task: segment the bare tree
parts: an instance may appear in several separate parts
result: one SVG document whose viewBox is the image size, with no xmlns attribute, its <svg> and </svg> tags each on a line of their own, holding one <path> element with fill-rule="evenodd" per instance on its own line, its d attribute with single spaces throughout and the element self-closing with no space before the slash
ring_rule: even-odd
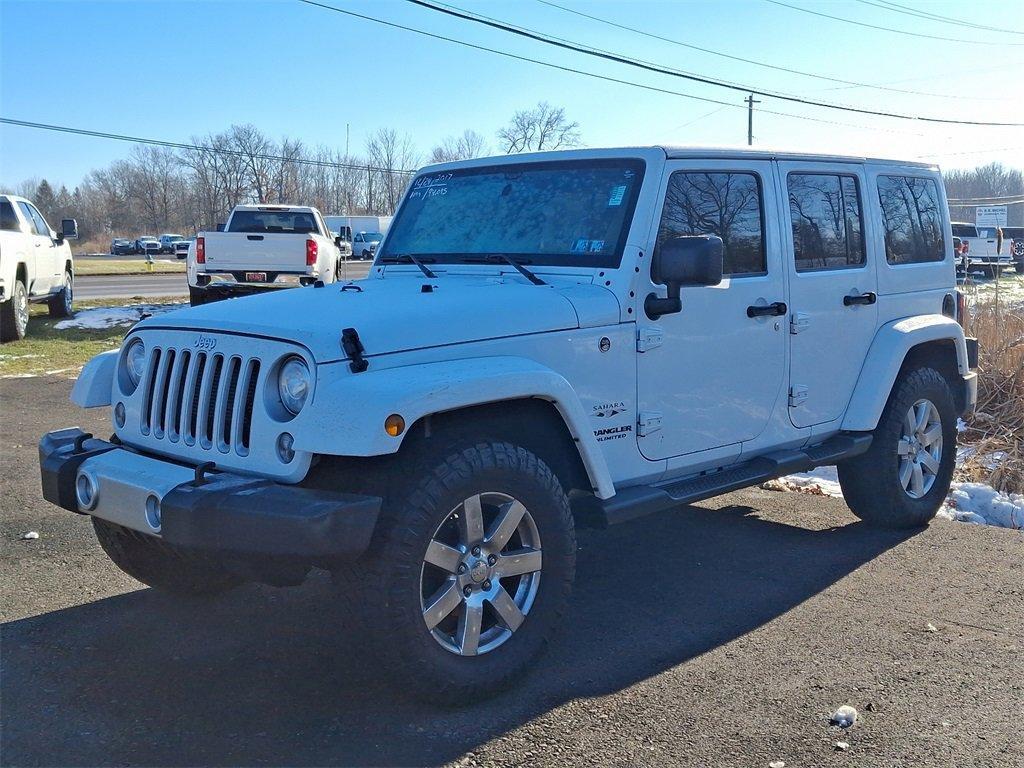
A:
<svg viewBox="0 0 1024 768">
<path fill-rule="evenodd" d="M 410 138 L 406 135 L 399 135 L 394 129 L 380 128 L 367 140 L 368 170 L 368 207 L 371 212 L 390 214 L 394 211 L 411 177 L 408 171 L 416 167 L 418 158 Z"/>
<path fill-rule="evenodd" d="M 459 136 L 449 136 L 444 139 L 431 150 L 430 163 L 443 163 L 475 158 L 485 155 L 488 151 L 487 142 L 484 136 L 471 129 L 467 129 Z"/>
<path fill-rule="evenodd" d="M 270 202 L 273 179 L 278 161 L 273 158 L 277 153 L 277 147 L 254 126 L 248 124 L 243 126 L 231 126 L 230 135 L 234 149 L 240 153 L 244 159 L 249 176 L 249 183 L 258 203 Z"/>
<path fill-rule="evenodd" d="M 554 107 L 546 102 L 541 102 L 533 109 L 516 111 L 508 125 L 498 131 L 498 138 L 506 154 L 559 149 L 575 147 L 581 145 L 581 134 L 578 122 L 568 120 L 563 107 Z"/>
</svg>

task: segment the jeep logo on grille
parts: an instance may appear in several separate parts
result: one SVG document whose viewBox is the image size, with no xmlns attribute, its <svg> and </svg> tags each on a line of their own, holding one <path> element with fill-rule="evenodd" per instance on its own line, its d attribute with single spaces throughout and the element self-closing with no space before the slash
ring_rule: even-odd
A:
<svg viewBox="0 0 1024 768">
<path fill-rule="evenodd" d="M 215 348 L 217 343 L 216 338 L 202 335 L 193 340 L 193 348 L 200 349 L 211 350 Z"/>
</svg>

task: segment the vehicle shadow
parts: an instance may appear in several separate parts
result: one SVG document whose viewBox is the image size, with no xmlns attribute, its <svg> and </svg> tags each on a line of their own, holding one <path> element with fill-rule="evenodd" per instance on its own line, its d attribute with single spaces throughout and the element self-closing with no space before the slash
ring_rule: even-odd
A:
<svg viewBox="0 0 1024 768">
<path fill-rule="evenodd" d="M 577 587 L 563 633 L 524 683 L 499 697 L 454 710 L 412 701 L 381 681 L 374 649 L 359 647 L 325 577 L 290 591 L 251 586 L 203 603 L 175 600 L 148 589 L 9 623 L 2 630 L 3 763 L 10 765 L 230 765 L 396 765 L 445 763 L 571 699 L 612 693 L 734 639 L 785 613 L 908 536 L 872 530 L 858 523 L 815 531 L 761 519 L 748 507 L 686 507 L 601 532 L 581 533 Z"/>
</svg>

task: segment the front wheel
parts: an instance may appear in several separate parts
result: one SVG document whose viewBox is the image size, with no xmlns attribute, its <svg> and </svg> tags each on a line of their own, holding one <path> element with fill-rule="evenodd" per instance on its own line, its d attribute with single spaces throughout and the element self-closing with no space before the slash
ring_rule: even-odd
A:
<svg viewBox="0 0 1024 768">
<path fill-rule="evenodd" d="M 421 460 L 406 488 L 384 506 L 380 541 L 368 556 L 367 598 L 371 630 L 380 634 L 380 645 L 389 658 L 388 667 L 398 683 L 423 698 L 442 702 L 470 701 L 496 693 L 526 672 L 549 641 L 567 606 L 575 571 L 575 535 L 567 497 L 553 472 L 531 452 L 508 443 L 490 442 L 456 445 L 448 452 Z"/>
<path fill-rule="evenodd" d="M 949 386 L 944 376 L 934 368 L 922 367 L 901 373 L 873 436 L 871 447 L 864 455 L 838 464 L 838 476 L 848 507 L 862 520 L 880 527 L 902 529 L 924 526 L 933 518 L 948 493 L 955 463 L 956 445 L 956 410 Z"/>
</svg>

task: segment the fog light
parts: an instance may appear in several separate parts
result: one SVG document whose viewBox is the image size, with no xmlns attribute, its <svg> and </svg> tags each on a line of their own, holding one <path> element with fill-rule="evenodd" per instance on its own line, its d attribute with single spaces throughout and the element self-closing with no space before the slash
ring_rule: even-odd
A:
<svg viewBox="0 0 1024 768">
<path fill-rule="evenodd" d="M 159 531 L 161 524 L 161 514 L 160 501 L 155 495 L 151 495 L 146 498 L 145 509 L 147 522 L 154 531 Z"/>
<path fill-rule="evenodd" d="M 396 437 L 403 433 L 405 428 L 405 422 L 403 417 L 397 414 L 391 414 L 386 419 L 384 424 L 385 432 L 392 437 Z"/>
<path fill-rule="evenodd" d="M 122 428 L 125 426 L 126 418 L 126 413 L 124 403 L 118 402 L 115 407 L 114 411 L 115 423 L 118 428 Z"/>
<path fill-rule="evenodd" d="M 287 464 L 293 460 L 295 453 L 293 446 L 293 436 L 286 432 L 278 436 L 276 447 L 278 456 L 281 462 Z"/>
<path fill-rule="evenodd" d="M 83 471 L 78 474 L 75 486 L 76 496 L 80 509 L 84 511 L 90 511 L 95 507 L 98 499 L 98 485 L 94 477 L 88 472 Z"/>
</svg>

